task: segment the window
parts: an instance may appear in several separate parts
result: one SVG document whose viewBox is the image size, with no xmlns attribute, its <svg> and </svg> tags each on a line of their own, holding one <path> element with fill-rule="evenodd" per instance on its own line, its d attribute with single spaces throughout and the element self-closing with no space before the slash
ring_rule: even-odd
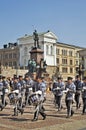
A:
<svg viewBox="0 0 86 130">
<path fill-rule="evenodd" d="M 53 46 L 51 46 L 50 49 L 51 53 L 50 51 L 50 54 L 53 55 Z"/>
<path fill-rule="evenodd" d="M 5 54 L 4 58 L 7 59 L 8 59 L 8 54 Z"/>
<path fill-rule="evenodd" d="M 73 73 L 73 68 L 70 68 L 70 73 Z"/>
<path fill-rule="evenodd" d="M 73 65 L 73 61 L 71 59 L 70 61 L 70 65 Z"/>
<path fill-rule="evenodd" d="M 79 53 L 76 53 L 76 57 L 78 58 L 79 57 Z"/>
<path fill-rule="evenodd" d="M 17 58 L 17 54 L 15 53 L 13 53 L 13 58 Z"/>
<path fill-rule="evenodd" d="M 3 59 L 3 55 L 1 53 L 0 58 L 1 59 Z"/>
<path fill-rule="evenodd" d="M 9 59 L 13 58 L 12 57 L 12 53 L 9 54 Z"/>
<path fill-rule="evenodd" d="M 68 69 L 66 68 L 62 68 L 62 72 L 65 73 L 67 73 Z"/>
<path fill-rule="evenodd" d="M 56 54 L 59 55 L 60 54 L 60 50 L 56 48 Z"/>
<path fill-rule="evenodd" d="M 17 62 L 15 60 L 13 63 L 13 66 L 17 67 L 15 66 L 17 66 Z"/>
<path fill-rule="evenodd" d="M 73 52 L 71 51 L 69 51 L 69 56 L 73 56 Z"/>
<path fill-rule="evenodd" d="M 9 63 L 5 62 L 5 66 L 9 65 L 7 64 Z"/>
<path fill-rule="evenodd" d="M 65 54 L 66 57 L 67 55 L 67 51 L 66 49 L 64 54 Z"/>
<path fill-rule="evenodd" d="M 0 54 L 0 58 L 1 60 L 1 56 Z"/>
<path fill-rule="evenodd" d="M 9 66 L 11 67 L 12 66 L 12 62 L 9 62 Z"/>
<path fill-rule="evenodd" d="M 24 49 L 24 55 L 27 55 L 28 53 L 28 48 L 26 46 Z"/>
<path fill-rule="evenodd" d="M 49 52 L 49 48 L 47 44 L 46 46 L 46 53 L 48 56 Z"/>
<path fill-rule="evenodd" d="M 59 72 L 59 68 L 58 66 L 56 71 Z"/>
<path fill-rule="evenodd" d="M 59 58 L 56 59 L 57 64 L 59 64 Z"/>
<path fill-rule="evenodd" d="M 67 59 L 62 59 L 62 64 L 67 64 Z"/>
<path fill-rule="evenodd" d="M 67 50 L 62 50 L 62 55 L 67 56 Z"/>
<path fill-rule="evenodd" d="M 77 62 L 76 60 L 76 66 L 80 65 L 79 64 L 78 60 Z"/>
</svg>

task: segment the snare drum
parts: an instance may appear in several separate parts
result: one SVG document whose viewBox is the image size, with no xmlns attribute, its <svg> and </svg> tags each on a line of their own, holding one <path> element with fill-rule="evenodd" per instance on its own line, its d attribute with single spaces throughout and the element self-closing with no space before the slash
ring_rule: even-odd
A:
<svg viewBox="0 0 86 130">
<path fill-rule="evenodd" d="M 12 93 L 11 92 L 8 96 L 11 102 L 14 98 L 14 94 Z"/>
<path fill-rule="evenodd" d="M 38 102 L 38 97 L 35 93 L 35 95 L 31 95 L 30 98 L 31 101 L 33 105 L 36 105 Z"/>
<path fill-rule="evenodd" d="M 32 91 L 32 88 L 28 88 L 29 91 Z"/>
</svg>

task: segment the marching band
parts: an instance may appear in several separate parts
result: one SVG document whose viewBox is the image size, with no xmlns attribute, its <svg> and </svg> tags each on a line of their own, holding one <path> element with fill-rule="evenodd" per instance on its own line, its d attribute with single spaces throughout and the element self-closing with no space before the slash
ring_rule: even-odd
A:
<svg viewBox="0 0 86 130">
<path fill-rule="evenodd" d="M 26 74 L 24 78 L 20 74 L 18 78 L 15 74 L 14 77 L 11 79 L 0 75 L 0 108 L 1 112 L 4 108 L 5 110 L 6 105 L 8 105 L 7 98 L 8 97 L 10 104 L 14 105 L 14 116 L 18 116 L 19 113 L 23 114 L 24 112 L 24 110 L 27 105 L 31 105 L 35 106 L 35 110 L 33 119 L 31 120 L 33 121 L 37 121 L 40 113 L 43 118 L 44 121 L 46 118 L 45 110 L 46 110 L 43 105 L 43 104 L 47 99 L 46 97 L 47 83 L 44 77 L 36 77 L 36 79 L 32 78 Z M 74 115 L 73 105 L 74 101 L 76 105 L 76 109 L 79 109 L 81 105 L 81 97 L 82 99 L 83 106 L 82 113 L 83 116 L 86 112 L 86 77 L 83 78 L 83 81 L 81 81 L 80 77 L 78 74 L 75 78 L 75 80 L 74 82 L 72 77 L 68 77 L 67 80 L 66 84 L 61 77 L 58 77 L 58 79 L 52 82 L 51 91 L 52 92 L 54 96 L 54 100 L 56 108 L 59 112 L 64 107 L 62 104 L 62 100 L 64 93 L 65 95 L 65 101 L 67 112 L 67 118 L 69 118 Z"/>
</svg>

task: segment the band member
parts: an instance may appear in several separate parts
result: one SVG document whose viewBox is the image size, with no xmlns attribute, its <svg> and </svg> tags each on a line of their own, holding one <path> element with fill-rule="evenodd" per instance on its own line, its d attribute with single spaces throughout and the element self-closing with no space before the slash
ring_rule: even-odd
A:
<svg viewBox="0 0 86 130">
<path fill-rule="evenodd" d="M 21 85 L 18 81 L 18 78 L 16 77 L 14 77 L 14 82 L 13 80 L 12 88 L 14 95 L 15 100 L 14 103 L 14 107 L 15 105 L 14 110 L 14 116 L 17 116 L 18 114 L 18 112 L 19 110 L 22 115 L 24 111 L 24 109 L 20 106 L 21 98 L 21 90 L 22 86 Z M 17 91 L 16 92 L 16 90 L 17 90 Z"/>
<path fill-rule="evenodd" d="M 55 93 L 54 92 L 55 96 L 56 105 L 58 105 L 58 110 L 59 112 L 62 108 L 61 100 L 63 95 L 63 90 L 65 89 L 64 85 L 65 86 L 64 82 L 63 82 L 61 77 L 58 77 L 58 81 L 53 84 L 53 90 Z"/>
<path fill-rule="evenodd" d="M 43 77 L 39 77 L 41 78 L 38 78 L 37 82 L 38 80 L 38 89 L 42 92 L 42 96 L 45 102 L 46 99 L 46 86 L 47 88 L 46 82 L 45 82 Z"/>
<path fill-rule="evenodd" d="M 82 88 L 83 86 L 82 93 L 83 106 L 82 114 L 84 115 L 86 110 L 86 77 L 83 78 Z"/>
<path fill-rule="evenodd" d="M 18 83 L 22 84 L 21 85 L 21 96 L 19 102 L 19 106 L 22 108 L 25 106 L 23 100 L 25 96 L 25 92 L 26 84 L 24 80 L 23 81 L 23 76 L 21 75 L 19 75 L 19 78 Z"/>
<path fill-rule="evenodd" d="M 78 75 L 77 74 L 76 79 L 74 83 L 76 87 L 75 99 L 76 103 L 76 107 L 77 109 L 80 108 L 81 105 L 80 100 L 81 93 L 82 87 L 81 77 Z"/>
<path fill-rule="evenodd" d="M 2 76 L 0 74 L 0 91 L 1 101 L 2 99 L 3 91 L 3 85 L 2 80 Z M 0 107 L 2 111 L 2 100 L 1 102 Z"/>
<path fill-rule="evenodd" d="M 7 81 L 5 76 L 2 76 L 2 80 L 3 86 L 2 93 L 3 93 L 1 97 L 2 103 L 1 111 L 2 110 L 3 110 L 8 103 L 7 102 L 5 96 L 6 98 L 6 92 L 7 94 L 6 89 L 8 92 L 9 85 Z"/>
<path fill-rule="evenodd" d="M 30 102 L 29 97 L 33 90 L 33 80 L 27 75 L 25 75 L 25 82 L 26 86 L 25 97 L 25 105 L 29 104 L 30 106 Z"/>
<path fill-rule="evenodd" d="M 32 94 L 30 98 L 32 102 L 35 106 L 34 119 L 33 117 L 32 121 L 37 121 L 38 119 L 39 114 L 41 114 L 41 115 L 43 118 L 44 121 L 46 118 L 46 114 L 44 113 L 43 104 L 43 100 L 42 93 L 39 89 L 38 91 L 34 92 L 34 94 Z"/>
<path fill-rule="evenodd" d="M 68 77 L 66 87 L 65 85 L 65 90 L 67 90 L 65 101 L 66 101 L 67 113 L 67 118 L 71 117 L 74 113 L 73 109 L 72 109 L 73 95 L 76 91 L 76 87 L 72 80 L 72 77 Z"/>
</svg>

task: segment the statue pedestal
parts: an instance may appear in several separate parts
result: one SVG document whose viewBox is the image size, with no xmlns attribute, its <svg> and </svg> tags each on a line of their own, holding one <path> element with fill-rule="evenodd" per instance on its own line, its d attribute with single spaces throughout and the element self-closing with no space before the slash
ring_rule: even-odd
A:
<svg viewBox="0 0 86 130">
<path fill-rule="evenodd" d="M 43 60 L 43 55 L 44 51 L 39 48 L 33 48 L 30 52 L 30 57 L 31 61 L 33 58 L 36 62 L 36 63 L 40 65 L 40 62 L 42 58 Z"/>
</svg>

